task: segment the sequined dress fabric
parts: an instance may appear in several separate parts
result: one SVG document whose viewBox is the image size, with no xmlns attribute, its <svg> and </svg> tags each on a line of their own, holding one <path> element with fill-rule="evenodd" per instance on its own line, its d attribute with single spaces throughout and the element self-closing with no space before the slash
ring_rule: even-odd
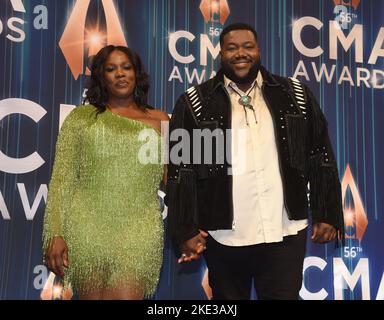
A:
<svg viewBox="0 0 384 320">
<path fill-rule="evenodd" d="M 155 292 L 159 277 L 162 260 L 163 240 L 163 226 L 157 194 L 157 190 L 162 177 L 162 166 L 158 160 L 154 163 L 144 164 L 139 161 L 139 154 L 143 155 L 143 145 L 150 142 L 160 150 L 160 136 L 152 127 L 140 121 L 134 120 L 106 111 L 96 116 L 96 108 L 91 105 L 76 107 L 63 123 L 56 147 L 56 155 L 49 189 L 44 221 L 43 239 L 45 251 L 52 236 L 63 236 L 68 247 L 70 266 L 65 272 L 64 282 L 67 286 L 69 282 L 79 293 L 83 294 L 104 288 L 123 288 L 126 283 L 135 284 L 144 291 L 145 296 L 150 296 Z M 144 130 L 147 141 L 140 141 L 139 135 Z"/>
</svg>

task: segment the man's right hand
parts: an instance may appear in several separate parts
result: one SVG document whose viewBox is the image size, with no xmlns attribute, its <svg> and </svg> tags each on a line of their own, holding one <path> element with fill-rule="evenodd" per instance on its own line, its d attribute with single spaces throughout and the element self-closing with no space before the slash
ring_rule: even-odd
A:
<svg viewBox="0 0 384 320">
<path fill-rule="evenodd" d="M 57 275 L 64 277 L 64 271 L 63 267 L 69 268 L 68 248 L 64 239 L 60 237 L 55 237 L 51 239 L 48 247 L 45 254 L 45 263 L 49 269 Z"/>
<path fill-rule="evenodd" d="M 202 230 L 199 230 L 199 234 L 198 234 L 192 238 L 184 242 L 180 247 L 181 252 L 182 254 L 180 258 L 178 259 L 178 263 L 180 263 L 189 262 L 194 260 L 198 260 L 201 254 L 206 248 L 206 241 L 205 239 L 208 235 L 208 233 Z"/>
</svg>

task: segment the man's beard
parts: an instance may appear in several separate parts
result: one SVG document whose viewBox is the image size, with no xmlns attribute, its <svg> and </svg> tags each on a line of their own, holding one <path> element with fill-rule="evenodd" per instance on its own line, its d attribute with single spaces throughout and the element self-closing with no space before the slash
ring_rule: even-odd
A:
<svg viewBox="0 0 384 320">
<path fill-rule="evenodd" d="M 224 75 L 232 81 L 237 84 L 245 84 L 252 83 L 256 78 L 260 69 L 261 63 L 260 59 L 257 59 L 250 69 L 247 75 L 243 77 L 238 77 L 228 62 L 225 62 L 221 61 L 221 68 L 223 71 Z"/>
</svg>

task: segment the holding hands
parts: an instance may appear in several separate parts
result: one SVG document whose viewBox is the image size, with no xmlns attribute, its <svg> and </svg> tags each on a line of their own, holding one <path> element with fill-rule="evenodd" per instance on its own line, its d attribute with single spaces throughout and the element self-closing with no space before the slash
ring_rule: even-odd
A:
<svg viewBox="0 0 384 320">
<path fill-rule="evenodd" d="M 323 244 L 331 241 L 335 239 L 337 235 L 337 233 L 336 229 L 332 225 L 325 223 L 314 223 L 312 227 L 312 234 L 311 238 L 314 243 L 316 243 Z"/>
<path fill-rule="evenodd" d="M 180 263 L 189 262 L 194 260 L 198 260 L 201 254 L 206 248 L 206 239 L 205 239 L 208 235 L 208 233 L 202 230 L 199 230 L 199 234 L 198 234 L 194 237 L 184 242 L 180 247 L 180 249 L 182 253 L 181 257 L 178 259 L 178 263 Z"/>
</svg>

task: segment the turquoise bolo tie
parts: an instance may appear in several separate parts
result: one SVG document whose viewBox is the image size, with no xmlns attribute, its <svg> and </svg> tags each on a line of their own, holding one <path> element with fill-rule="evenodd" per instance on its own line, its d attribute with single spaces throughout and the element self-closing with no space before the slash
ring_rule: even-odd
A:
<svg viewBox="0 0 384 320">
<path fill-rule="evenodd" d="M 253 85 L 248 91 L 249 92 L 244 94 L 246 95 L 243 95 L 239 92 L 230 84 L 230 86 L 239 96 L 238 103 L 243 106 L 244 109 L 246 122 L 247 126 L 249 126 L 248 118 L 247 117 L 247 113 L 245 108 L 252 109 L 256 124 L 258 123 L 257 120 L 255 111 L 251 103 L 252 98 L 249 95 L 256 85 L 257 82 L 255 81 Z"/>
</svg>

